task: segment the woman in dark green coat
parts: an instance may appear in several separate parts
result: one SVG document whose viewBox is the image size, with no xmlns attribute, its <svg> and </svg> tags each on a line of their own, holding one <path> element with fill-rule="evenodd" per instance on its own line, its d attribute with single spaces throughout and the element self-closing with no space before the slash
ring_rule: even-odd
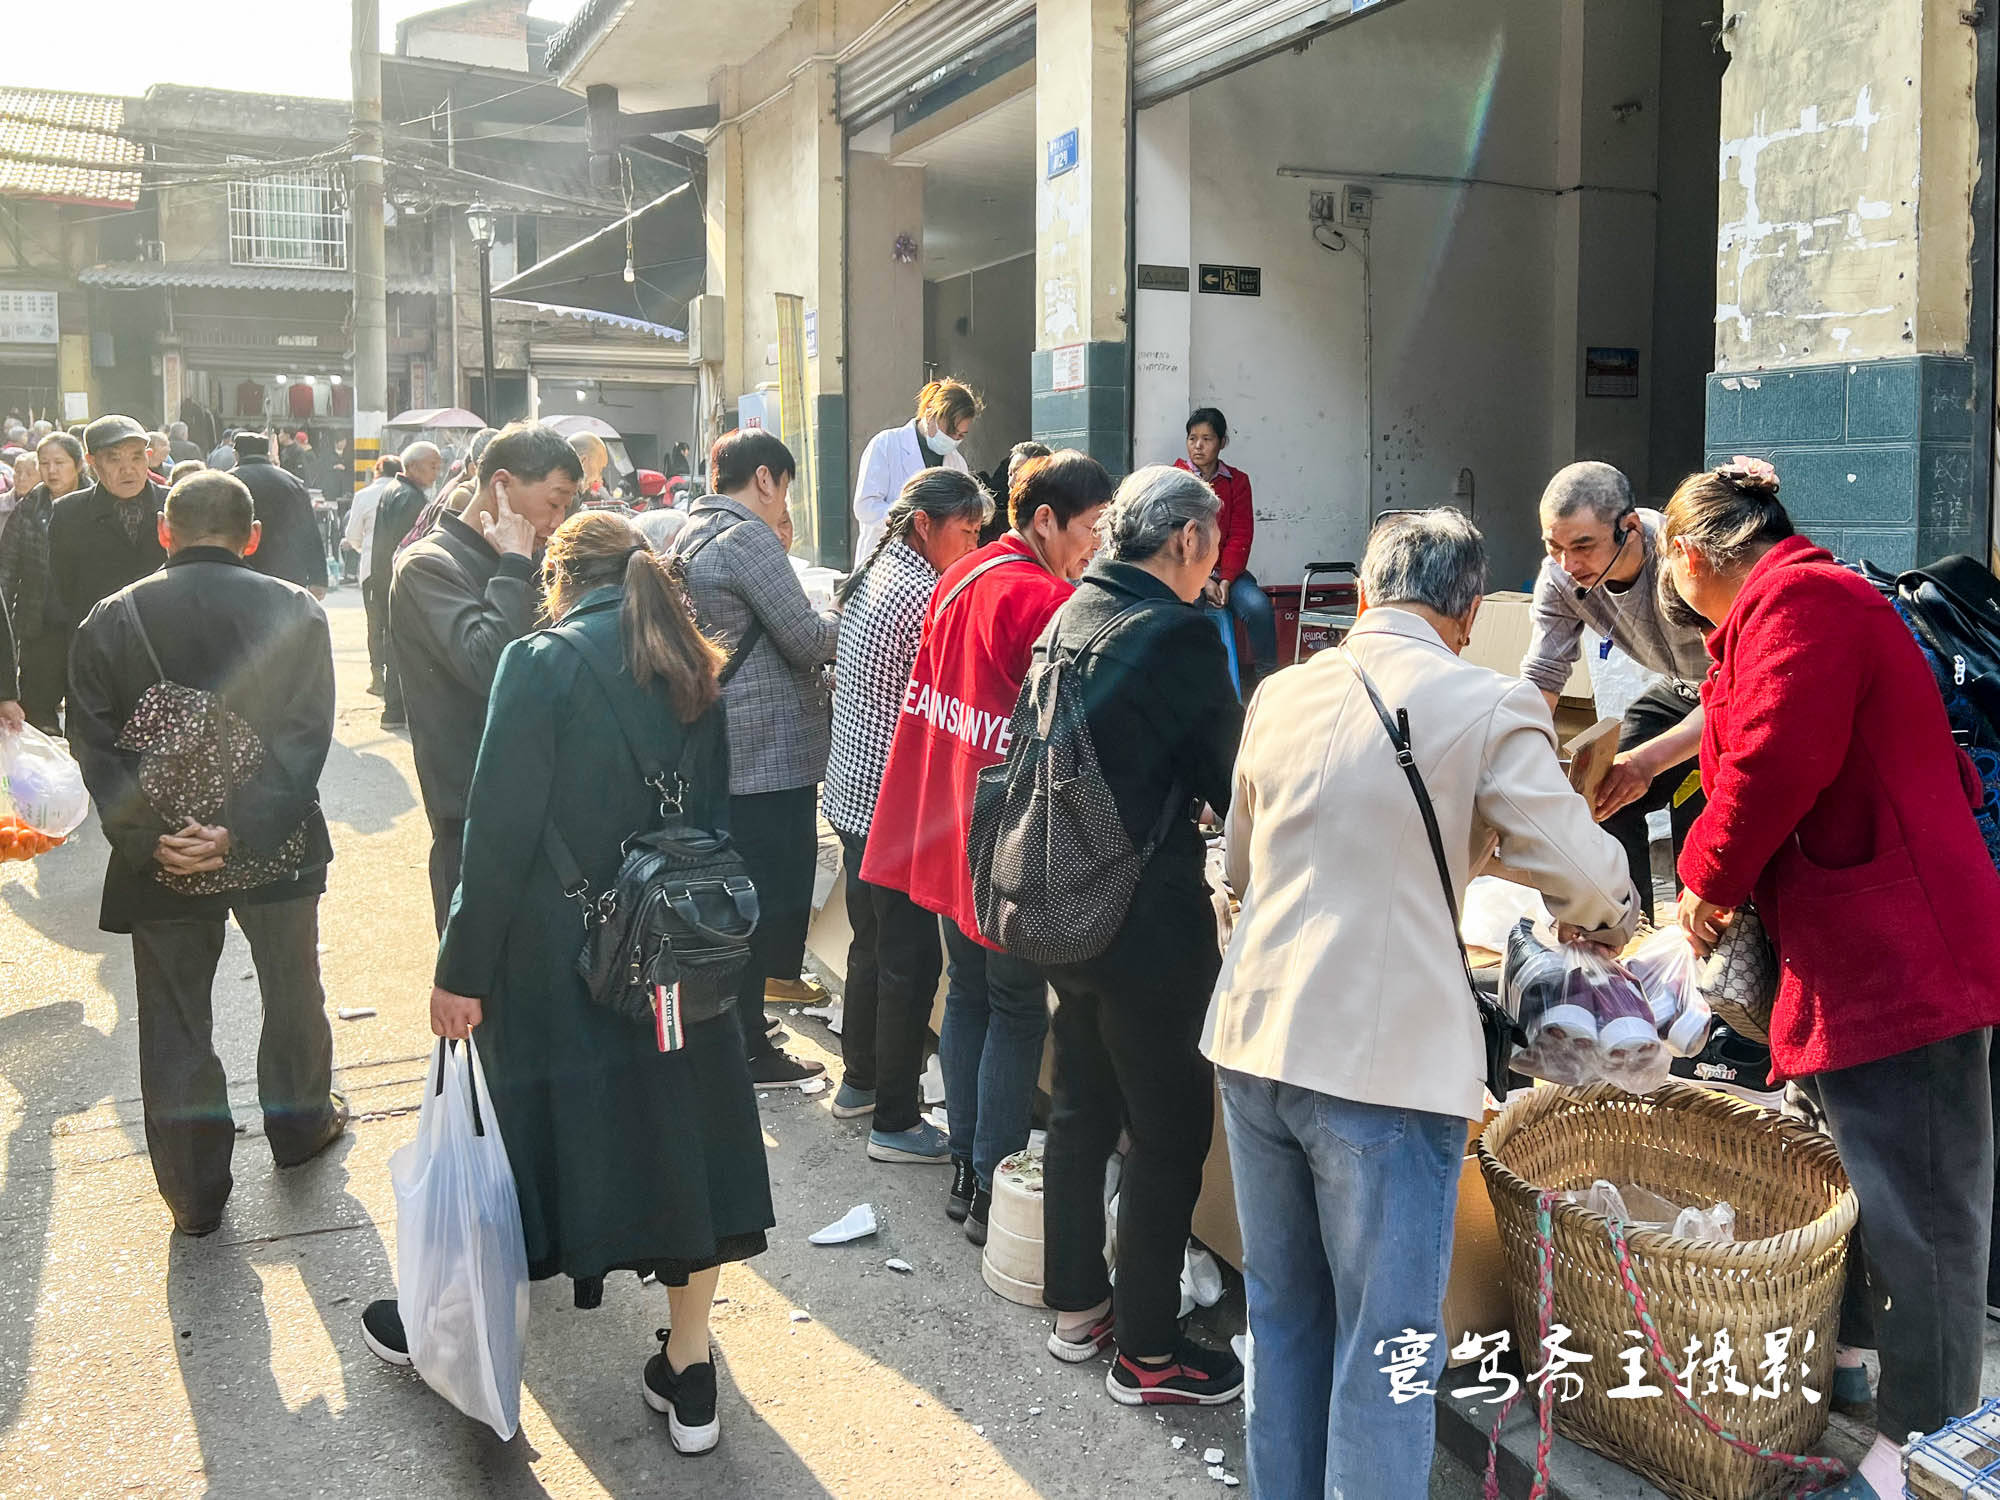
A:
<svg viewBox="0 0 2000 1500">
<path fill-rule="evenodd" d="M 681 588 L 627 520 L 605 511 L 570 518 L 551 538 L 543 568 L 553 628 L 515 641 L 501 657 L 471 790 L 460 884 L 436 961 L 433 1032 L 457 1039 L 474 1029 L 519 1195 L 530 1277 L 571 1276 L 579 1306 L 596 1306 L 603 1276 L 619 1269 L 654 1275 L 668 1288 L 672 1330 L 643 1371 L 643 1392 L 681 1452 L 704 1452 L 719 1439 L 707 1322 L 721 1263 L 761 1254 L 774 1221 L 760 1123 L 735 1016 L 689 1024 L 679 1050 L 658 1051 L 654 1032 L 593 1003 L 575 965 L 585 936 L 577 902 L 568 898 L 542 843 L 545 823 L 559 831 L 594 893 L 611 887 L 629 834 L 659 825 L 659 796 L 643 781 L 604 686 L 564 636 L 583 633 L 624 666 L 614 690 L 630 695 L 663 765 L 680 769 L 689 824 L 721 828 L 728 804 L 728 750 L 716 676 L 722 654 L 698 634 Z M 375 1303 L 363 1317 L 369 1346 L 385 1358 L 408 1357 L 394 1303 Z"/>
</svg>

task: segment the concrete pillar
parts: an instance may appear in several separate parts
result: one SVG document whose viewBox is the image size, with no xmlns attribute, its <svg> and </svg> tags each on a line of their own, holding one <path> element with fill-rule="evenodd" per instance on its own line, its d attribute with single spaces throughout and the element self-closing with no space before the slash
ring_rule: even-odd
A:
<svg viewBox="0 0 2000 1500">
<path fill-rule="evenodd" d="M 813 286 L 804 303 L 814 330 L 807 361 L 807 405 L 814 452 L 817 560 L 828 566 L 847 567 L 851 556 L 853 524 L 849 504 L 850 459 L 845 368 L 846 199 L 844 132 L 837 112 L 835 64 L 823 58 L 808 65 L 795 79 L 793 97 L 802 152 L 812 164 Z"/>
<path fill-rule="evenodd" d="M 1126 470 L 1131 449 L 1129 311 L 1127 279 L 1129 56 L 1129 0 L 1063 0 L 1038 7 L 1036 44 L 1037 116 L 1037 322 L 1032 374 L 1033 429 L 1037 441 L 1085 450 L 1117 474 Z M 1048 175 L 1050 146 L 1073 129 L 1076 133 L 1075 166 L 1054 177 Z M 1055 354 L 1081 344 L 1081 371 L 1074 358 Z"/>
<path fill-rule="evenodd" d="M 850 438 L 849 493 L 862 448 L 874 433 L 910 419 L 914 397 L 924 378 L 924 284 L 919 261 L 899 262 L 893 248 L 902 234 L 920 241 L 923 229 L 924 168 L 893 165 L 885 153 L 863 150 L 858 142 L 850 146 L 847 159 L 847 349 L 846 380 Z"/>
<path fill-rule="evenodd" d="M 1133 447 L 1135 454 L 1178 454 L 1184 442 L 1185 419 L 1192 405 L 1191 379 L 1193 275 L 1191 118 L 1190 97 L 1184 93 L 1138 113 L 1134 154 L 1135 190 L 1135 262 L 1183 269 L 1187 278 L 1178 289 L 1139 286 L 1133 289 Z"/>
<path fill-rule="evenodd" d="M 1706 430 L 1710 462 L 1740 452 L 1770 458 L 1781 471 L 1784 499 L 1803 530 L 1841 555 L 1899 569 L 1952 552 L 1983 553 L 1987 543 L 1986 484 L 1973 473 L 1973 368 L 1969 355 L 1973 184 L 1976 178 L 1975 35 L 1958 0 L 1744 0 L 1731 6 L 1722 38 L 1732 57 L 1722 83 L 1715 371 L 1709 379 Z"/>
<path fill-rule="evenodd" d="M 1558 190 L 1551 261 L 1556 325 L 1552 341 L 1550 458 L 1555 466 L 1578 459 L 1599 459 L 1621 468 L 1641 496 L 1649 494 L 1650 378 L 1657 169 L 1660 20 L 1659 0 L 1563 0 L 1554 182 Z M 1636 386 L 1607 377 L 1607 357 L 1600 353 L 1593 383 L 1591 350 L 1637 351 Z"/>
</svg>

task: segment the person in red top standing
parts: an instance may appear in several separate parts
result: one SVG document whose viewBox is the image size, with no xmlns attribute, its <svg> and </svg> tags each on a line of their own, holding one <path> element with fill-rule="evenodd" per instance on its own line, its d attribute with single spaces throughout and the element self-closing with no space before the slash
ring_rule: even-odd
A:
<svg viewBox="0 0 2000 1500">
<path fill-rule="evenodd" d="M 992 1174 L 1002 1159 L 1026 1145 L 1048 1018 L 1045 980 L 1036 966 L 998 950 L 978 933 L 967 850 L 976 774 L 1006 757 L 1009 724 L 1035 641 L 1064 602 L 1097 548 L 1096 521 L 1115 490 L 1106 469 L 1082 453 L 1068 450 L 1027 462 L 1016 472 L 1010 496 L 1011 531 L 953 565 L 940 578 L 926 616 L 870 829 L 861 879 L 899 891 L 942 917 L 949 979 L 940 1053 L 945 1076 L 953 1178 L 946 1211 L 977 1245 L 985 1243 Z"/>
<path fill-rule="evenodd" d="M 1700 764 L 1708 804 L 1690 830 L 1681 859 L 1680 922 L 1703 952 L 1751 896 L 1783 963 L 1770 1025 L 1774 1071 L 1815 1095 L 1858 1197 L 1864 1258 L 1851 1253 L 1833 1398 L 1866 1400 L 1856 1347 L 1876 1346 L 1881 1360 L 1876 1440 L 1856 1476 L 1830 1494 L 1861 1500 L 1904 1495 L 1896 1444 L 1912 1431 L 1930 1433 L 1979 1404 L 1994 1164 L 1988 1028 L 2000 1023 L 2000 883 L 1972 814 L 1983 795 L 1969 758 L 1955 744 L 1935 679 L 1903 620 L 1866 580 L 1792 529 L 1770 464 L 1743 458 L 1685 480 L 1666 509 L 1663 541 L 1673 590 L 1705 620 L 1722 622 L 1710 637 Z"/>
<path fill-rule="evenodd" d="M 1245 676 L 1252 679 L 1275 668 L 1277 657 L 1276 616 L 1270 599 L 1247 568 L 1256 526 L 1248 474 L 1221 461 L 1220 455 L 1229 440 L 1226 418 L 1217 407 L 1197 407 L 1186 422 L 1187 458 L 1174 461 L 1176 467 L 1196 474 L 1209 484 L 1222 503 L 1219 521 L 1221 540 L 1218 561 L 1203 596 L 1209 608 L 1228 610 L 1233 619 L 1243 622 L 1249 641 L 1253 670 Z"/>
</svg>

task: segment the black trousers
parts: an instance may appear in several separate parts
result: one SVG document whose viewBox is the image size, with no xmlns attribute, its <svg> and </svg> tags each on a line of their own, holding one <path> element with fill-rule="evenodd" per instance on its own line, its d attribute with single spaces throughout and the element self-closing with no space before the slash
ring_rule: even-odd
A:
<svg viewBox="0 0 2000 1500">
<path fill-rule="evenodd" d="M 432 844 L 429 857 L 428 870 L 436 930 L 442 936 L 450 910 L 453 897 L 459 882 L 463 851 L 465 819 L 430 817 Z"/>
<path fill-rule="evenodd" d="M 1117 1341 L 1122 1352 L 1135 1357 L 1166 1355 L 1177 1348 L 1180 1275 L 1214 1123 L 1214 1074 L 1198 1045 L 1219 963 L 1212 907 L 1198 876 L 1171 886 L 1142 885 L 1126 924 L 1105 954 L 1083 965 L 1056 967 L 1047 974 L 1060 1002 L 1050 1023 L 1055 1045 L 1052 1107 L 1045 1151 L 1045 1304 L 1060 1311 L 1086 1311 L 1112 1294 L 1104 1254 L 1104 1171 L 1123 1127 L 1132 1137 L 1120 1180 L 1117 1232 Z"/>
<path fill-rule="evenodd" d="M 212 984 L 225 939 L 222 920 L 142 922 L 133 931 L 144 1128 L 157 1185 L 179 1223 L 190 1227 L 210 1222 L 221 1213 L 232 1186 L 230 1163 L 235 1136 L 224 1069 L 213 1048 Z M 331 1085 L 332 1044 L 318 962 L 317 896 L 283 902 L 237 906 L 233 914 L 250 944 L 264 1011 L 258 1054 L 258 1092 L 270 1148 L 280 1166 L 303 1159 L 321 1143 L 332 1120 Z"/>
<path fill-rule="evenodd" d="M 920 1082 L 928 1023 L 943 962 L 938 917 L 915 904 L 905 893 L 865 882 L 860 877 L 866 840 L 842 832 L 846 907 L 853 933 L 849 948 L 842 1014 L 843 1081 L 848 1087 L 876 1093 L 873 1129 L 894 1133 L 914 1128 L 920 1120 Z"/>
<path fill-rule="evenodd" d="M 1978 1406 L 1994 1184 L 1994 1139 L 1989 1067 L 1990 1032 L 1981 1030 L 1856 1067 L 1823 1073 L 1803 1082 L 1819 1103 L 1859 1201 L 1858 1246 L 1850 1245 L 1848 1296 L 1842 1306 L 1841 1342 L 1879 1351 L 1878 1431 L 1900 1443 L 1912 1432 L 1929 1433 Z"/>
<path fill-rule="evenodd" d="M 59 713 L 67 688 L 67 640 L 61 631 L 46 631 L 18 642 L 21 703 L 26 720 L 39 730 L 52 735 L 60 734 Z"/>
<path fill-rule="evenodd" d="M 385 636 L 387 609 L 386 591 L 387 581 L 372 574 L 361 586 L 366 622 L 367 647 L 372 673 L 379 677 L 384 672 L 386 652 Z"/>
<path fill-rule="evenodd" d="M 1706 804 L 1699 789 L 1676 808 L 1672 799 L 1696 763 L 1692 760 L 1659 773 L 1646 794 L 1603 821 L 1604 829 L 1618 839 L 1627 856 L 1629 869 L 1649 919 L 1656 913 L 1647 818 L 1651 813 L 1672 806 L 1672 842 L 1676 860 L 1692 822 Z M 1622 752 L 1651 740 L 1684 722 L 1700 705 L 1698 685 L 1669 679 L 1653 684 L 1634 701 L 1623 717 L 1618 746 Z"/>
<path fill-rule="evenodd" d="M 745 1035 L 746 1055 L 754 1059 L 777 1050 L 764 1030 L 763 994 L 767 978 L 798 976 L 803 961 L 817 857 L 817 785 L 771 792 L 735 795 L 730 798 L 730 834 L 758 890 L 760 914 L 758 926 L 750 942 L 750 956 L 739 981 L 736 1010 Z"/>
</svg>

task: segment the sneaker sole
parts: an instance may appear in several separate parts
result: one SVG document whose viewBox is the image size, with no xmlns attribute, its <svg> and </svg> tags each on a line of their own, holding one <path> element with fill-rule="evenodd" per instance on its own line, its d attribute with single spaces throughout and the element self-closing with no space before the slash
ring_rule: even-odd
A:
<svg viewBox="0 0 2000 1500">
<path fill-rule="evenodd" d="M 677 1452 L 689 1456 L 704 1454 L 713 1450 L 719 1444 L 720 1426 L 719 1419 L 697 1426 L 684 1425 L 679 1419 L 670 1401 L 657 1395 L 642 1377 L 642 1396 L 651 1410 L 668 1418 L 670 1439 Z"/>
<path fill-rule="evenodd" d="M 1048 1351 L 1056 1358 L 1066 1363 L 1078 1364 L 1090 1361 L 1103 1353 L 1114 1341 L 1113 1336 L 1108 1334 L 1101 1340 L 1094 1340 L 1088 1343 L 1070 1343 L 1052 1332 L 1047 1341 Z"/>
<path fill-rule="evenodd" d="M 799 1090 L 825 1076 L 821 1074 L 815 1074 L 810 1077 L 792 1080 L 766 1082 L 753 1080 L 753 1088 L 757 1090 L 773 1090 L 780 1089 Z"/>
<path fill-rule="evenodd" d="M 363 1323 L 362 1330 L 365 1345 L 369 1351 L 385 1364 L 398 1368 L 410 1368 L 413 1364 L 411 1356 L 406 1352 L 395 1351 L 375 1338 Z"/>
<path fill-rule="evenodd" d="M 833 1118 L 846 1120 L 865 1117 L 873 1114 L 876 1106 L 872 1103 L 861 1106 L 843 1106 L 836 1104 L 832 1107 Z"/>
<path fill-rule="evenodd" d="M 887 1163 L 902 1163 L 949 1166 L 952 1160 L 948 1151 L 939 1155 L 931 1155 L 899 1148 L 880 1145 L 871 1140 L 866 1149 L 866 1153 L 870 1160 Z"/>
<path fill-rule="evenodd" d="M 1116 1378 L 1116 1364 L 1105 1376 L 1105 1388 L 1112 1399 L 1122 1405 L 1133 1407 L 1152 1405 L 1220 1406 L 1237 1400 L 1242 1392 L 1242 1382 L 1227 1390 L 1214 1392 L 1204 1395 L 1160 1390 L 1149 1392 L 1124 1386 Z"/>
</svg>

